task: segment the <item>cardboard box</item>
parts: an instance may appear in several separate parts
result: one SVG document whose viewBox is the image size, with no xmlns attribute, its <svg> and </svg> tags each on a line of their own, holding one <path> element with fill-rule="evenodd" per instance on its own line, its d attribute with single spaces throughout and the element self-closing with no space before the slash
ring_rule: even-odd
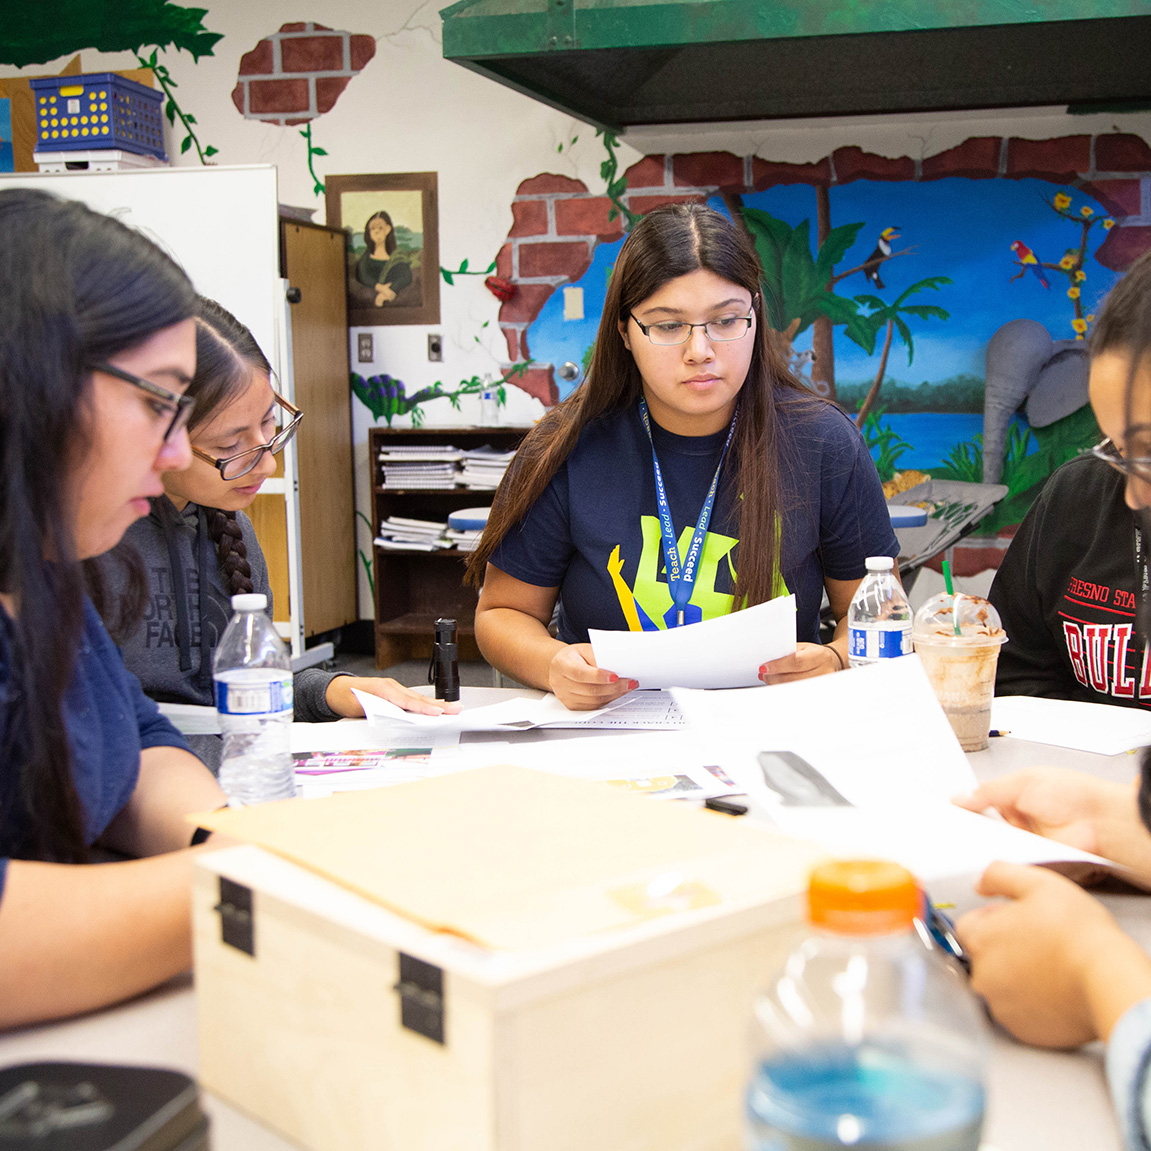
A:
<svg viewBox="0 0 1151 1151">
<path fill-rule="evenodd" d="M 739 1146 L 753 997 L 794 941 L 813 849 L 737 819 L 521 769 L 493 768 L 384 790 L 225 812 L 215 821 L 232 834 L 244 833 L 273 848 L 237 846 L 200 857 L 193 894 L 202 1084 L 312 1151 L 730 1151 Z M 376 875 L 335 882 L 356 840 L 377 860 Z M 316 826 L 339 831 L 335 845 L 320 833 L 300 846 Z"/>
</svg>

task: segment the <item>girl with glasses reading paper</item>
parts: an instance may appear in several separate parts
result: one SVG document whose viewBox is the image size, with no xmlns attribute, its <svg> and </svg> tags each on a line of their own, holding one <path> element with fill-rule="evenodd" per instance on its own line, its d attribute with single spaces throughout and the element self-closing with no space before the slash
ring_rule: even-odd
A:
<svg viewBox="0 0 1151 1151">
<path fill-rule="evenodd" d="M 987 868 L 976 889 L 983 897 L 1000 897 L 962 916 L 955 932 L 970 956 L 972 988 L 985 999 L 992 1016 L 1020 1040 L 1045 1047 L 1072 1048 L 1098 1040 L 1106 1041 L 1106 1074 L 1126 1150 L 1146 1151 L 1151 1127 L 1151 958 L 1096 898 L 1052 870 L 999 861 Z M 1090 338 L 1090 401 L 1108 443 L 1099 446 L 1103 461 L 1084 455 L 1056 472 L 1040 497 L 1043 503 L 1053 485 L 1061 501 L 1042 511 L 1027 530 L 1044 545 L 1039 581 L 1028 592 L 1039 606 L 1053 590 L 1083 598 L 1086 584 L 1124 590 L 1107 623 L 1094 624 L 1099 664 L 1110 663 L 1116 681 L 1134 683 L 1133 703 L 1148 704 L 1136 668 L 1145 657 L 1149 600 L 1145 560 L 1135 539 L 1151 527 L 1151 255 L 1145 252 L 1105 299 Z M 973 811 L 992 809 L 1014 826 L 1096 853 L 1125 867 L 1121 877 L 1151 891 L 1151 749 L 1144 748 L 1139 772 L 1125 782 L 1061 768 L 1033 767 L 991 780 L 957 803 Z M 1070 683 L 1062 637 L 1052 627 L 1045 659 Z M 1010 617 L 1003 617 L 1011 638 L 1004 655 L 1018 642 Z M 1082 606 L 1066 615 L 1085 617 Z M 1094 567 L 1075 567 L 1087 557 Z"/>
<path fill-rule="evenodd" d="M 547 413 L 524 441 L 497 494 L 481 545 L 469 561 L 469 579 L 481 588 L 475 634 L 486 660 L 522 683 L 552 691 L 571 709 L 600 707 L 637 686 L 595 665 L 587 629 L 650 630 L 689 624 L 794 592 L 797 602 L 798 651 L 761 667 L 761 679 L 773 683 L 841 670 L 847 666 L 846 611 L 870 556 L 897 556 L 898 548 L 874 464 L 850 418 L 792 378 L 767 329 L 757 257 L 745 233 L 720 214 L 695 203 L 660 207 L 643 218 L 628 236 L 613 269 L 587 379 L 568 399 Z M 826 591 L 837 625 L 831 642 L 819 643 L 820 602 Z M 548 631 L 558 602 L 558 639 Z"/>
<path fill-rule="evenodd" d="M 188 390 L 196 405 L 189 427 L 193 457 L 188 468 L 163 474 L 163 495 L 154 500 L 149 514 L 130 527 L 117 551 L 100 563 L 95 585 L 110 594 L 98 595 L 98 601 L 123 600 L 135 585 L 134 568 L 142 561 L 143 586 L 127 619 L 104 617 L 117 636 L 127 667 L 139 678 L 146 693 L 157 701 L 213 705 L 213 653 L 231 616 L 231 595 L 250 592 L 266 594 L 271 614 L 272 600 L 267 566 L 250 519 L 244 514 L 276 467 L 275 457 L 294 436 L 304 415 L 273 390 L 269 363 L 248 329 L 216 302 L 200 297 L 195 308 L 197 368 Z M 364 714 L 352 688 L 376 694 L 404 708 L 429 715 L 458 710 L 458 706 L 435 702 L 383 677 L 354 677 L 310 667 L 294 676 L 295 719 L 321 721 Z M 222 742 L 217 735 L 191 735 L 190 745 L 213 770 L 218 770 Z"/>
<path fill-rule="evenodd" d="M 81 562 L 109 549 L 162 491 L 162 474 L 190 463 L 188 386 L 196 366 L 193 288 L 179 266 L 141 234 L 78 203 L 31 190 L 0 190 L 0 1028 L 83 1012 L 139 993 L 190 967 L 191 828 L 186 817 L 226 802 L 215 780 L 128 672 L 84 590 Z M 119 861 L 80 867 L 112 852 Z"/>
<path fill-rule="evenodd" d="M 1055 470 L 1015 534 L 988 594 L 1010 639 L 1000 653 L 996 679 L 996 694 L 1037 696 L 1151 708 L 1151 658 L 1146 647 L 1149 621 L 1137 619 L 1142 590 L 1148 588 L 1148 542 L 1138 509 L 1151 501 L 1151 423 L 1130 421 L 1130 405 L 1140 399 L 1127 388 L 1129 362 L 1127 330 L 1139 301 L 1151 299 L 1151 256 L 1137 260 L 1100 310 L 1087 346 L 1091 359 L 1089 386 L 1090 404 L 1105 438 L 1092 449 Z"/>
</svg>

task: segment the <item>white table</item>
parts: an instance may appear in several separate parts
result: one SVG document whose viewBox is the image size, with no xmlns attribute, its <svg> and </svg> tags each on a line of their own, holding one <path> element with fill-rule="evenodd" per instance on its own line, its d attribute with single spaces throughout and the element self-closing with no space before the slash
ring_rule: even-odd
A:
<svg viewBox="0 0 1151 1151">
<path fill-rule="evenodd" d="M 988 1077 L 989 1103 L 985 1142 L 996 1151 L 1122 1151 L 1104 1079 L 1102 1053 L 1098 1045 L 1070 1054 L 1026 1048 L 1000 1032 L 994 1038 Z M 48 1059 L 152 1065 L 174 1068 L 197 1075 L 195 1000 L 190 977 L 182 977 L 134 1001 L 74 1020 L 18 1030 L 0 1036 L 0 1066 Z M 1138 768 L 1136 756 L 1102 757 L 1008 739 L 995 739 L 987 750 L 968 757 L 978 778 L 986 780 L 1023 766 L 1043 763 L 1073 767 L 1115 780 L 1129 780 Z M 202 1104 L 211 1118 L 213 1151 L 286 1151 L 294 1145 L 205 1092 Z M 1151 896 L 1111 895 L 1102 897 L 1132 935 L 1151 950 Z M 464 688 L 464 701 L 477 705 L 509 697 L 510 689 Z M 567 733 L 552 730 L 522 733 L 517 740 L 571 738 Z"/>
</svg>

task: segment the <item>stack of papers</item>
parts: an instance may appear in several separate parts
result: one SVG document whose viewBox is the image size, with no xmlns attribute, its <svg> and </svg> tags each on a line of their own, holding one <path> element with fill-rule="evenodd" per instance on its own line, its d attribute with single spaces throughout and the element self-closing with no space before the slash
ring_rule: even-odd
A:
<svg viewBox="0 0 1151 1151">
<path fill-rule="evenodd" d="M 459 551 L 468 552 L 474 551 L 478 546 L 483 533 L 483 529 L 469 530 L 460 530 L 449 528 L 444 532 L 444 539 Z"/>
<path fill-rule="evenodd" d="M 387 550 L 403 550 L 430 551 L 453 546 L 443 538 L 447 526 L 445 521 L 429 521 L 392 516 L 381 522 L 380 534 L 375 541 L 376 545 Z"/>
<path fill-rule="evenodd" d="M 480 490 L 493 490 L 498 487 L 508 466 L 515 455 L 515 450 L 499 451 L 489 446 L 485 446 L 480 448 L 463 452 L 459 481 L 470 488 Z"/>
<path fill-rule="evenodd" d="M 995 697 L 992 706 L 992 727 L 1002 735 L 1022 740 L 1108 755 L 1116 755 L 1151 744 L 1151 713 L 1141 708 L 1025 696 Z"/>
</svg>

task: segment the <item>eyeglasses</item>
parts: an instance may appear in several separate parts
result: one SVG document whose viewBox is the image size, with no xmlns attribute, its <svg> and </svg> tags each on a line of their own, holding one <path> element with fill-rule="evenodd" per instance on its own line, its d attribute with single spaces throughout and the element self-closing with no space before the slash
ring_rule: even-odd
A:
<svg viewBox="0 0 1151 1151">
<path fill-rule="evenodd" d="M 278 454 L 294 436 L 303 416 L 301 411 L 278 394 L 273 392 L 274 401 L 289 414 L 290 420 L 269 442 L 222 459 L 214 457 L 193 446 L 193 454 L 216 468 L 224 480 L 228 481 L 240 478 L 255 468 L 266 451 L 274 455 Z"/>
<path fill-rule="evenodd" d="M 1144 482 L 1151 483 L 1151 458 L 1144 457 L 1132 458 L 1125 458 L 1109 437 L 1091 448 L 1091 454 L 1126 476 L 1136 478 Z"/>
<path fill-rule="evenodd" d="M 151 396 L 150 405 L 157 416 L 170 419 L 164 434 L 164 440 L 168 441 L 182 429 L 186 427 L 192 414 L 195 400 L 193 396 L 171 392 L 145 379 L 103 361 L 91 363 L 91 368 L 129 383 Z"/>
<path fill-rule="evenodd" d="M 701 323 L 691 323 L 676 321 L 666 321 L 648 325 L 641 323 L 632 313 L 628 314 L 652 344 L 659 346 L 670 346 L 681 345 L 687 342 L 695 328 L 703 328 L 708 340 L 715 342 L 726 342 L 743 338 L 751 328 L 753 315 L 722 318 Z"/>
</svg>

